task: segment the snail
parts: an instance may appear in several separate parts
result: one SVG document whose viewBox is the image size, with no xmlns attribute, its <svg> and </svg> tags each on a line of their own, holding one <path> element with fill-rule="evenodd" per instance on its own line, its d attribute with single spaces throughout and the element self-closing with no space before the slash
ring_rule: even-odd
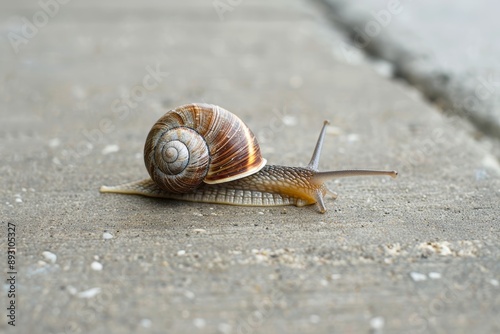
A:
<svg viewBox="0 0 500 334">
<path fill-rule="evenodd" d="M 144 159 L 150 178 L 116 186 L 102 186 L 99 192 L 130 194 L 189 201 L 237 205 L 260 206 L 272 206 L 289 205 L 304 206 L 316 203 L 321 214 L 327 211 L 323 198 L 329 193 L 334 199 L 338 196 L 326 187 L 325 181 L 341 177 L 367 175 L 385 175 L 396 177 L 397 171 L 361 170 L 318 171 L 318 163 L 328 121 L 324 122 L 310 162 L 306 167 L 293 167 L 273 165 L 266 165 L 266 160 L 261 155 L 259 145 L 252 131 L 235 115 L 219 106 L 199 103 L 180 106 L 168 112 L 155 123 L 147 137 L 144 150 Z"/>
</svg>

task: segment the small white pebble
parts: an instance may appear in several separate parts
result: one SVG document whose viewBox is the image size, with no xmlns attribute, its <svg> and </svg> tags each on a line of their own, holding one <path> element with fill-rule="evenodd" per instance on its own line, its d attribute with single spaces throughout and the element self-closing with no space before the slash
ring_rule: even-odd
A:
<svg viewBox="0 0 500 334">
<path fill-rule="evenodd" d="M 416 282 L 421 281 L 425 281 L 427 278 L 428 277 L 424 274 L 416 272 L 411 272 L 410 275 L 413 280 L 414 281 Z"/>
<path fill-rule="evenodd" d="M 193 298 L 194 300 L 195 296 L 194 292 L 187 290 L 184 293 L 185 297 L 192 300 Z"/>
<path fill-rule="evenodd" d="M 393 76 L 395 69 L 393 64 L 387 61 L 381 60 L 376 60 L 378 61 L 371 62 L 371 64 L 374 68 L 377 73 L 383 77 L 389 78 Z"/>
<path fill-rule="evenodd" d="M 26 192 L 28 190 L 25 188 L 20 189 L 24 192 Z"/>
<path fill-rule="evenodd" d="M 385 321 L 383 317 L 375 317 L 371 319 L 370 320 L 370 327 L 375 330 L 380 330 L 384 327 L 385 323 Z"/>
<path fill-rule="evenodd" d="M 178 251 L 177 252 L 177 256 L 183 256 L 187 253 L 186 252 L 185 250 L 180 250 Z"/>
<path fill-rule="evenodd" d="M 22 203 L 23 202 L 21 198 L 16 198 L 15 201 L 17 203 Z"/>
<path fill-rule="evenodd" d="M 78 293 L 77 296 L 80 298 L 91 298 L 95 296 L 101 292 L 101 288 L 97 287 L 96 287 Z"/>
<path fill-rule="evenodd" d="M 57 261 L 57 255 L 49 251 L 45 251 L 43 252 L 42 253 L 42 257 L 43 255 L 44 259 L 53 264 Z"/>
<path fill-rule="evenodd" d="M 152 324 L 152 321 L 150 319 L 144 318 L 145 319 L 141 319 L 140 324 L 142 327 L 146 328 L 150 328 Z"/>
<path fill-rule="evenodd" d="M 347 138 L 348 142 L 354 142 L 359 141 L 360 137 L 358 134 L 352 133 L 353 134 L 348 134 Z"/>
<path fill-rule="evenodd" d="M 488 172 L 484 169 L 480 168 L 482 169 L 476 169 L 475 171 L 475 175 L 476 181 L 478 181 L 485 180 L 489 178 Z"/>
<path fill-rule="evenodd" d="M 260 215 L 264 215 L 264 212 L 259 211 L 258 214 Z"/>
<path fill-rule="evenodd" d="M 436 272 L 429 272 L 428 275 L 429 278 L 432 279 L 439 279 L 443 276 L 440 273 Z"/>
<path fill-rule="evenodd" d="M 262 254 L 256 254 L 255 257 L 256 261 L 260 263 L 261 262 L 267 261 L 268 259 L 268 257 Z"/>
<path fill-rule="evenodd" d="M 103 238 L 106 240 L 114 238 L 113 237 L 113 235 L 112 234 L 108 232 L 104 232 L 103 234 Z"/>
<path fill-rule="evenodd" d="M 205 233 L 206 231 L 205 229 L 197 228 L 196 228 L 192 230 L 194 233 Z"/>
<path fill-rule="evenodd" d="M 309 320 L 311 323 L 315 324 L 319 323 L 320 319 L 321 318 L 317 315 L 315 314 L 311 314 L 313 315 L 310 315 Z"/>
<path fill-rule="evenodd" d="M 499 286 L 500 284 L 500 282 L 499 281 L 495 279 L 491 279 L 490 282 L 491 285 L 495 286 Z"/>
<path fill-rule="evenodd" d="M 285 125 L 290 126 L 294 126 L 298 124 L 298 121 L 296 117 L 291 115 L 285 115 L 282 119 L 282 121 Z"/>
<path fill-rule="evenodd" d="M 54 148 L 60 146 L 61 142 L 62 141 L 58 138 L 54 138 L 50 140 L 49 141 L 48 143 L 49 147 Z"/>
<path fill-rule="evenodd" d="M 341 275 L 339 274 L 332 274 L 331 277 L 332 280 L 337 280 L 341 278 Z"/>
<path fill-rule="evenodd" d="M 91 263 L 91 269 L 95 270 L 96 271 L 101 271 L 103 269 L 103 265 L 100 263 L 96 261 L 95 261 Z"/>
<path fill-rule="evenodd" d="M 206 321 L 204 319 L 200 318 L 195 318 L 193 321 L 194 326 L 201 329 L 202 328 L 204 328 L 206 324 Z"/>
<path fill-rule="evenodd" d="M 343 130 L 341 128 L 330 124 L 327 128 L 326 131 L 326 132 L 328 135 L 332 135 L 337 136 L 343 133 Z"/>
<path fill-rule="evenodd" d="M 195 213 L 192 214 L 195 216 L 203 217 L 203 214 L 195 212 Z"/>
<path fill-rule="evenodd" d="M 108 145 L 103 148 L 101 152 L 104 155 L 111 154 L 109 153 L 114 153 L 119 151 L 119 146 L 115 144 L 111 145 Z"/>
</svg>

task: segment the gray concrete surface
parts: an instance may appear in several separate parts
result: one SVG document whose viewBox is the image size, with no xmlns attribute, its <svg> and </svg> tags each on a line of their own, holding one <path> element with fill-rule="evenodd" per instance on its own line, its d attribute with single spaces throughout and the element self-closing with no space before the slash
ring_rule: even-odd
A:
<svg viewBox="0 0 500 334">
<path fill-rule="evenodd" d="M 344 0 L 318 0 L 336 22 L 346 29 L 354 41 L 353 46 L 390 62 L 394 68 L 394 74 L 404 78 L 417 87 L 430 99 L 438 104 L 443 110 L 460 115 L 472 122 L 483 133 L 500 140 L 500 66 L 498 60 L 500 56 L 500 47 L 497 41 L 500 30 L 498 15 L 500 4 L 494 0 L 469 1 L 463 0 L 450 2 L 438 1 L 377 0 L 366 2 L 360 2 Z"/>
<path fill-rule="evenodd" d="M 158 0 L 142 2 L 106 1 L 74 1 L 60 5 L 57 12 L 15 51 L 7 37 L 9 33 L 24 34 L 21 17 L 31 21 L 42 9 L 36 1 L 2 2 L 1 23 L 0 140 L 0 173 L 2 273 L 6 281 L 7 222 L 16 224 L 17 314 L 15 329 L 6 322 L 9 284 L 3 283 L 1 333 L 492 333 L 500 331 L 500 234 L 499 219 L 500 181 L 498 164 L 486 145 L 471 138 L 469 124 L 445 117 L 405 84 L 383 77 L 368 63 L 350 64 L 334 50 L 348 41 L 328 24 L 319 8 L 301 0 L 236 2 L 220 16 L 210 1 L 168 2 Z M 331 120 L 320 169 L 363 168 L 398 168 L 400 178 L 352 178 L 329 183 L 340 198 L 327 200 L 328 212 L 322 216 L 312 207 L 236 207 L 167 201 L 98 193 L 99 186 L 138 179 L 147 175 L 141 159 L 143 142 L 152 123 L 171 107 L 196 101 L 216 103 L 238 114 L 255 131 L 270 164 L 306 165 L 323 120 Z"/>
</svg>

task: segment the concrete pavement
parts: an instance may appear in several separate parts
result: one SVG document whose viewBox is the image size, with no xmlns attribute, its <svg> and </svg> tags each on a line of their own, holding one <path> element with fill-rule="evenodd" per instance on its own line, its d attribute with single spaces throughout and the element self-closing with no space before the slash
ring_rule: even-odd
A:
<svg viewBox="0 0 500 334">
<path fill-rule="evenodd" d="M 474 140 L 469 122 L 444 116 L 408 85 L 383 76 L 368 62 L 351 63 L 337 50 L 349 40 L 329 25 L 320 9 L 307 1 L 215 2 L 115 1 L 57 2 L 50 12 L 35 2 L 23 1 L 1 5 L 2 36 L 0 59 L 3 69 L 0 87 L 0 129 L 2 250 L 8 248 L 8 222 L 16 226 L 17 297 L 8 299 L 10 284 L 4 283 L 1 301 L 4 314 L 9 300 L 16 301 L 16 328 L 9 325 L 3 314 L 0 331 L 8 333 L 414 333 L 491 333 L 499 331 L 500 289 L 499 211 L 500 183 L 498 163 L 487 144 Z M 339 195 L 338 200 L 326 199 L 328 210 L 323 216 L 312 207 L 240 207 L 178 202 L 98 193 L 99 187 L 142 178 L 148 175 L 142 161 L 143 142 L 152 124 L 167 110 L 187 102 L 213 102 L 239 115 L 256 134 L 269 164 L 306 165 L 324 118 L 331 121 L 319 169 L 369 168 L 398 169 L 401 175 L 396 180 L 374 177 L 343 179 L 329 184 Z M 27 43 L 12 44 L 13 32 Z M 30 33 L 28 20 L 38 29 Z"/>
<path fill-rule="evenodd" d="M 445 112 L 461 116 L 471 122 L 481 133 L 495 138 L 495 153 L 500 157 L 497 141 L 500 137 L 500 87 L 498 58 L 500 54 L 500 49 L 494 38 L 500 31 L 500 26 L 496 13 L 500 10 L 498 2 L 490 0 L 484 0 L 473 2 L 463 0 L 452 3 L 429 1 L 384 1 L 380 0 L 364 3 L 342 0 L 319 0 L 323 10 L 352 37 L 352 47 L 390 62 L 392 69 L 391 74 L 405 79 L 420 90 L 429 99 Z"/>
</svg>

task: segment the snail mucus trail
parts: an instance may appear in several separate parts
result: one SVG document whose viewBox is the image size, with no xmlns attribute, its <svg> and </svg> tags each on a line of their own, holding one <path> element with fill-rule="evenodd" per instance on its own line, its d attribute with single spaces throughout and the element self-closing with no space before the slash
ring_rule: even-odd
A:
<svg viewBox="0 0 500 334">
<path fill-rule="evenodd" d="M 261 156 L 259 146 L 253 133 L 237 116 L 216 105 L 196 103 L 180 106 L 168 112 L 158 120 L 149 133 L 145 143 L 144 158 L 150 177 L 146 179 L 116 186 L 102 186 L 99 192 L 142 195 L 152 197 L 199 202 L 253 206 L 310 205 L 316 203 L 321 214 L 327 210 L 323 198 L 329 193 L 334 199 L 338 196 L 326 187 L 325 182 L 333 179 L 352 176 L 377 175 L 397 176 L 397 171 L 359 170 L 318 171 L 319 160 L 328 121 L 324 122 L 311 159 L 307 167 L 293 167 L 274 165 L 266 165 L 266 160 Z"/>
</svg>

